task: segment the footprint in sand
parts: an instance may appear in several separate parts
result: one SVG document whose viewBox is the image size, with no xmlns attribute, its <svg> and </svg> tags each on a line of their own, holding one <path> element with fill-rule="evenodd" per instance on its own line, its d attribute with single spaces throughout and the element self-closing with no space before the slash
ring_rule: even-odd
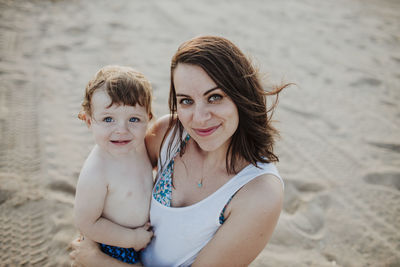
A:
<svg viewBox="0 0 400 267">
<path fill-rule="evenodd" d="M 325 218 L 324 214 L 329 205 L 330 200 L 328 196 L 322 193 L 325 188 L 322 184 L 315 183 L 296 180 L 297 181 L 291 181 L 286 184 L 285 193 L 284 211 L 292 215 L 290 222 L 296 232 L 302 236 L 306 237 L 313 240 L 320 238 L 324 227 L 324 222 Z"/>
<path fill-rule="evenodd" d="M 14 192 L 12 191 L 0 189 L 0 205 L 7 201 L 9 199 L 14 195 Z"/>
<path fill-rule="evenodd" d="M 364 181 L 370 184 L 377 185 L 385 186 L 390 188 L 394 188 L 398 190 L 400 190 L 400 173 L 396 172 L 386 172 L 382 173 L 373 173 L 369 174 L 364 177 Z"/>
<path fill-rule="evenodd" d="M 66 193 L 72 195 L 72 196 L 75 195 L 75 188 L 73 185 L 66 181 L 59 179 L 52 181 L 48 186 L 49 189 Z"/>
<path fill-rule="evenodd" d="M 395 62 L 399 64 L 400 64 L 400 55 L 399 57 L 395 56 L 392 56 L 391 59 Z"/>
<path fill-rule="evenodd" d="M 381 80 L 370 77 L 363 77 L 354 82 L 350 84 L 350 86 L 355 87 L 362 86 L 366 86 L 377 87 L 381 85 L 382 83 L 382 81 Z"/>
<path fill-rule="evenodd" d="M 292 214 L 296 213 L 299 208 L 305 203 L 309 201 L 315 194 L 323 190 L 324 190 L 324 186 L 320 184 L 309 182 L 302 181 L 298 180 L 293 180 L 291 181 L 286 181 L 285 186 L 285 198 L 284 209 L 287 213 Z"/>
<path fill-rule="evenodd" d="M 323 234 L 325 219 L 325 212 L 329 205 L 330 200 L 328 195 L 319 195 L 309 202 L 302 205 L 299 209 L 297 213 L 293 216 L 292 225 L 294 226 L 294 230 L 299 234 L 307 238 L 314 240 L 321 239 Z"/>
<path fill-rule="evenodd" d="M 400 144 L 392 143 L 373 142 L 367 142 L 371 145 L 381 148 L 385 149 L 398 153 L 400 153 Z"/>
<path fill-rule="evenodd" d="M 271 243 L 283 246 L 287 246 L 310 249 L 315 247 L 315 241 L 322 239 L 324 235 L 325 213 L 329 206 L 330 198 L 324 192 L 327 187 L 319 183 L 297 180 L 285 180 L 285 192 L 283 209 L 284 211 L 278 225 L 277 230 L 274 234 Z"/>
</svg>

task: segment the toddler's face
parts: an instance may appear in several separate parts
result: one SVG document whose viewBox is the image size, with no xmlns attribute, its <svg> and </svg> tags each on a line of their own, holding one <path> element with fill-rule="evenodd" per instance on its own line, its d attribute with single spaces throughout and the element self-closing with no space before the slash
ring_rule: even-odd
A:
<svg viewBox="0 0 400 267">
<path fill-rule="evenodd" d="M 111 99 L 107 93 L 103 90 L 94 91 L 91 102 L 92 110 L 92 116 L 87 119 L 88 126 L 92 131 L 97 145 L 104 150 L 113 155 L 124 155 L 134 151 L 140 146 L 144 145 L 144 140 L 149 118 L 145 108 L 139 105 L 133 106 L 126 106 L 113 104 L 111 107 L 107 108 L 111 104 Z"/>
</svg>

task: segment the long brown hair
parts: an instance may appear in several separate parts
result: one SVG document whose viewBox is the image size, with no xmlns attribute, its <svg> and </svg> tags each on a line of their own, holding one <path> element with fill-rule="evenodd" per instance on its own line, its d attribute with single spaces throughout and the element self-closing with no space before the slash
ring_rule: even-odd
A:
<svg viewBox="0 0 400 267">
<path fill-rule="evenodd" d="M 180 153 L 184 154 L 183 139 L 183 127 L 177 116 L 177 102 L 174 81 L 174 71 L 179 63 L 190 64 L 201 67 L 217 85 L 221 89 L 230 97 L 237 107 L 239 115 L 239 125 L 232 137 L 226 154 L 226 168 L 228 173 L 237 173 L 236 164 L 242 159 L 256 166 L 258 162 L 266 163 L 278 161 L 278 157 L 273 153 L 274 142 L 278 132 L 271 124 L 271 117 L 278 100 L 278 93 L 290 84 L 275 87 L 271 92 L 265 91 L 260 82 L 259 75 L 249 59 L 241 52 L 239 48 L 230 41 L 222 37 L 212 36 L 200 36 L 184 42 L 178 49 L 171 61 L 171 70 L 169 105 L 171 116 L 168 132 L 172 129 L 174 137 L 178 133 L 181 148 Z M 275 100 L 268 110 L 267 106 L 267 97 L 271 95 L 276 95 Z M 171 154 L 173 137 L 166 150 Z"/>
</svg>

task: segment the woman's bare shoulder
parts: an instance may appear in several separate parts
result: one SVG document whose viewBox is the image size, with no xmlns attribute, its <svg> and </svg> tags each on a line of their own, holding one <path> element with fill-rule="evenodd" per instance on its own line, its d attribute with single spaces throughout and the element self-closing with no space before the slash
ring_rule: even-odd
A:
<svg viewBox="0 0 400 267">
<path fill-rule="evenodd" d="M 232 209 L 236 209 L 241 210 L 247 206 L 256 207 L 256 209 L 252 209 L 256 214 L 257 212 L 259 217 L 262 212 L 263 211 L 280 210 L 282 205 L 283 197 L 283 185 L 281 180 L 276 176 L 272 174 L 263 174 L 254 179 L 245 185 L 236 195 L 233 200 L 238 200 L 236 201 L 232 201 Z"/>
<path fill-rule="evenodd" d="M 152 136 L 160 134 L 162 131 L 165 135 L 165 133 L 169 125 L 171 119 L 171 115 L 167 114 L 159 118 L 153 123 L 149 129 L 146 137 L 150 136 L 148 135 L 152 135 Z"/>
<path fill-rule="evenodd" d="M 151 125 L 146 134 L 145 142 L 149 157 L 153 166 L 156 166 L 158 157 L 159 149 L 160 151 L 161 144 L 168 129 L 171 120 L 171 116 L 169 115 L 165 115 L 161 117 L 156 121 L 156 122 Z"/>
</svg>

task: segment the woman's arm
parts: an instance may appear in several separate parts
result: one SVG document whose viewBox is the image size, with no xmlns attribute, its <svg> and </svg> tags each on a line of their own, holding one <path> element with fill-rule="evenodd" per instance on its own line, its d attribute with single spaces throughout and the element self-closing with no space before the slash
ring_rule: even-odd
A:
<svg viewBox="0 0 400 267">
<path fill-rule="evenodd" d="M 282 208 L 283 194 L 283 188 L 281 183 L 276 176 L 265 174 L 251 181 L 238 191 L 225 212 L 226 220 L 217 232 L 213 238 L 200 252 L 192 266 L 248 266 L 265 247 L 273 232 L 280 214 Z"/>
<path fill-rule="evenodd" d="M 149 157 L 153 167 L 156 167 L 157 165 L 158 158 L 161 145 L 163 139 L 166 132 L 168 128 L 171 116 L 169 115 L 164 115 L 155 122 L 149 129 L 146 134 L 146 136 L 145 141 L 148 154 Z"/>
<path fill-rule="evenodd" d="M 87 238 L 86 237 L 83 241 L 80 237 L 71 242 L 71 247 L 72 251 L 70 254 L 71 259 L 73 260 L 73 264 L 71 266 L 99 267 L 107 267 L 111 266 L 116 267 L 141 266 L 141 264 L 128 264 L 113 258 L 101 252 L 98 244 Z"/>
<path fill-rule="evenodd" d="M 147 246 L 152 237 L 153 233 L 149 231 L 150 226 L 148 225 L 132 229 L 121 226 L 107 219 L 102 217 L 103 207 L 107 192 L 107 184 L 102 177 L 101 173 L 91 172 L 84 168 L 81 173 L 78 183 L 76 192 L 74 212 L 75 222 L 76 227 L 80 230 L 83 235 L 97 242 L 120 247 L 129 248 L 133 247 L 135 250 L 139 250 Z"/>
</svg>

